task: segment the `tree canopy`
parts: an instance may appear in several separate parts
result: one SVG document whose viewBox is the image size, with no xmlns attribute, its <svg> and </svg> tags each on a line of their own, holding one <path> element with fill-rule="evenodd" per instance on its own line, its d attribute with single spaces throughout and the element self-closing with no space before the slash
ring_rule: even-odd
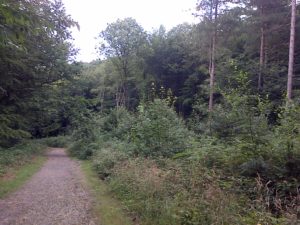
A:
<svg viewBox="0 0 300 225">
<path fill-rule="evenodd" d="M 70 27 L 78 25 L 70 17 L 66 15 L 63 5 L 60 1 L 9 1 L 3 0 L 0 5 L 0 75 L 1 79 L 0 94 L 0 118 L 1 128 L 0 135 L 1 143 L 5 144 L 25 136 L 30 136 L 35 128 L 30 126 L 34 122 L 35 118 L 31 116 L 32 110 L 30 102 L 42 92 L 46 87 L 67 78 L 72 75 L 70 69 L 70 63 L 75 52 L 75 50 L 68 41 L 71 37 Z"/>
</svg>

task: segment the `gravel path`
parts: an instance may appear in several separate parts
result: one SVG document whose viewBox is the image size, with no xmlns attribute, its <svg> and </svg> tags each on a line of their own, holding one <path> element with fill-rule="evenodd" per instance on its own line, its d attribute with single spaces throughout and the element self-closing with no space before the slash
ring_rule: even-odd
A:
<svg viewBox="0 0 300 225">
<path fill-rule="evenodd" d="M 35 174 L 22 188 L 5 199 L 0 200 L 0 224 L 3 225 L 96 225 L 91 215 L 91 200 L 87 191 L 83 186 L 84 179 L 79 167 L 79 164 L 68 157 L 63 149 L 57 148 L 53 148 L 48 154 L 48 160 L 38 173 Z"/>
</svg>

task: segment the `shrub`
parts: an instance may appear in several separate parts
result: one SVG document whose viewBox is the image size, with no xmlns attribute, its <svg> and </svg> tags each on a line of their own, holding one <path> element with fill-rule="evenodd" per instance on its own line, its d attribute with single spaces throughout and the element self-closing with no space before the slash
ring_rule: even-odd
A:
<svg viewBox="0 0 300 225">
<path fill-rule="evenodd" d="M 70 155 L 78 158 L 79 159 L 84 160 L 88 159 L 93 155 L 94 151 L 97 147 L 93 142 L 91 143 L 85 140 L 74 141 L 70 147 L 69 150 Z"/>
<path fill-rule="evenodd" d="M 108 144 L 105 144 L 101 149 L 96 152 L 93 158 L 93 166 L 96 171 L 101 179 L 104 179 L 111 175 L 112 171 L 113 170 L 115 165 L 127 159 L 127 155 L 124 152 L 117 150 Z"/>
<path fill-rule="evenodd" d="M 31 141 L 27 141 L 10 148 L 6 149 L 4 149 L 0 148 L 0 175 L 5 174 L 10 167 L 19 166 L 23 165 L 24 164 L 30 160 L 35 156 L 39 154 L 43 153 L 46 148 L 46 146 L 41 144 L 41 143 Z"/>
<path fill-rule="evenodd" d="M 161 156 L 165 157 L 169 157 L 179 152 L 186 150 L 189 145 L 189 138 L 191 134 L 186 128 L 182 120 L 179 118 L 174 110 L 170 108 L 164 100 L 156 100 L 145 107 L 141 107 L 136 122 L 131 129 L 130 140 L 133 143 L 137 146 L 136 155 L 156 157 Z"/>
<path fill-rule="evenodd" d="M 110 111 L 110 113 L 106 115 L 101 118 L 100 127 L 102 134 L 107 134 L 111 137 L 113 138 L 117 138 L 121 140 L 127 140 L 131 128 L 135 122 L 135 118 L 133 114 L 128 111 L 124 108 L 118 108 L 120 109 L 115 109 Z"/>
<path fill-rule="evenodd" d="M 197 224 L 289 224 L 297 219 L 297 208 L 299 204 L 299 145 L 299 109 L 295 108 L 285 109 L 277 127 L 269 127 L 267 118 L 268 104 L 254 96 L 239 96 L 235 93 L 230 93 L 226 108 L 216 107 L 211 126 L 214 135 L 203 136 L 197 140 L 194 134 L 186 129 L 185 125 L 173 109 L 168 106 L 164 100 L 156 100 L 145 106 L 141 105 L 135 115 L 123 109 L 113 110 L 108 114 L 95 117 L 92 123 L 93 127 L 88 133 L 84 133 L 87 127 L 78 132 L 80 138 L 72 145 L 71 152 L 81 159 L 92 158 L 94 167 L 100 177 L 108 182 L 112 189 L 131 211 L 139 215 L 145 224 L 155 224 L 159 225 L 170 224 L 192 225 Z M 289 217 L 293 219 L 287 220 L 280 216 Z"/>
<path fill-rule="evenodd" d="M 41 143 L 50 147 L 54 147 L 61 148 L 66 147 L 68 146 L 70 141 L 70 137 L 66 136 L 59 136 L 55 137 L 52 137 L 44 138 L 38 141 Z"/>
</svg>

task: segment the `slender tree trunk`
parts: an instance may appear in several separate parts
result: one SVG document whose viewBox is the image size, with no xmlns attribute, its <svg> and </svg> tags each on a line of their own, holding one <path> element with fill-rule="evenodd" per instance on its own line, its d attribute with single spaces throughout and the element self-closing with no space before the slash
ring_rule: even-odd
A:
<svg viewBox="0 0 300 225">
<path fill-rule="evenodd" d="M 263 18 L 264 14 L 264 9 L 262 5 L 261 7 L 261 11 L 260 13 L 262 22 L 261 23 L 261 27 L 260 50 L 260 58 L 259 67 L 258 84 L 258 90 L 261 91 L 263 87 L 263 73 L 265 62 L 265 31 Z"/>
<path fill-rule="evenodd" d="M 124 107 L 128 108 L 129 102 L 128 97 L 128 93 L 127 80 L 129 72 L 128 71 L 128 63 L 127 59 L 119 59 L 121 65 L 117 68 L 119 68 L 120 76 L 120 82 L 119 86 L 117 90 L 116 97 L 116 105 L 117 109 Z"/>
<path fill-rule="evenodd" d="M 122 83 L 122 87 L 123 97 L 124 99 L 123 98 L 124 103 L 123 101 L 123 106 L 128 109 L 129 109 L 129 103 L 128 88 L 128 84 L 127 80 L 129 76 L 128 59 L 125 59 L 124 63 L 123 61 L 123 73 L 124 77 Z"/>
<path fill-rule="evenodd" d="M 296 0 L 291 0 L 291 22 L 290 37 L 289 56 L 288 74 L 287 91 L 287 97 L 290 102 L 292 99 L 292 94 L 293 78 L 294 60 L 295 39 L 295 33 L 296 15 Z"/>
<path fill-rule="evenodd" d="M 211 43 L 213 42 L 211 39 L 209 49 L 209 66 L 208 64 L 209 68 L 209 76 L 211 74 L 212 60 L 212 48 L 213 44 Z"/>
<path fill-rule="evenodd" d="M 211 33 L 211 38 L 209 46 L 209 75 L 211 74 L 212 58 L 212 52 L 213 40 L 212 35 L 213 37 L 213 33 Z M 213 7 L 213 2 L 211 2 L 210 8 L 209 19 L 212 23 L 213 21 L 213 11 L 214 5 Z"/>
<path fill-rule="evenodd" d="M 99 97 L 101 106 L 100 107 L 100 111 L 102 114 L 103 110 L 103 106 L 105 97 L 105 90 L 104 90 L 100 92 Z"/>
<path fill-rule="evenodd" d="M 212 38 L 211 54 L 211 58 L 210 77 L 210 87 L 209 106 L 209 112 L 211 112 L 213 111 L 214 99 L 215 73 L 215 55 L 216 47 L 217 29 L 217 24 L 218 10 L 218 6 L 219 2 L 220 1 L 216 0 L 214 8 L 214 28 Z"/>
<path fill-rule="evenodd" d="M 212 112 L 213 110 L 214 97 L 215 75 L 215 52 L 216 36 L 216 32 L 214 32 L 213 37 L 212 47 L 211 60 L 210 77 L 210 88 L 209 105 L 209 112 Z"/>
</svg>

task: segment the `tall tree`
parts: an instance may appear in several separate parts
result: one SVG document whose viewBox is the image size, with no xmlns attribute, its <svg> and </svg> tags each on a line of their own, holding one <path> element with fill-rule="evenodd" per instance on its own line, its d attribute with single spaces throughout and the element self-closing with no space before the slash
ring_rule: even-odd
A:
<svg viewBox="0 0 300 225">
<path fill-rule="evenodd" d="M 259 35 L 259 41 L 260 39 L 259 48 L 259 59 L 258 63 L 259 65 L 257 73 L 257 88 L 259 91 L 263 91 L 264 87 L 266 71 L 269 63 L 268 60 L 271 50 L 272 46 L 271 40 L 273 35 L 275 31 L 278 32 L 282 31 L 286 25 L 285 22 L 285 14 L 286 1 L 282 0 L 246 0 L 245 2 L 249 7 L 252 14 L 251 16 L 255 22 Z M 283 19 L 280 20 L 275 20 L 279 17 Z"/>
<path fill-rule="evenodd" d="M 265 63 L 265 41 L 265 28 L 264 15 L 265 9 L 264 4 L 261 4 L 259 8 L 260 8 L 260 14 L 261 20 L 260 31 L 261 35 L 260 40 L 260 52 L 259 69 L 258 84 L 258 88 L 259 92 L 261 90 L 263 85 L 262 82 L 262 75 Z"/>
<path fill-rule="evenodd" d="M 218 14 L 219 0 L 215 0 L 215 2 L 211 9 L 211 10 L 215 12 L 212 14 L 213 28 L 212 35 L 212 39 L 210 53 L 210 66 L 209 70 L 210 74 L 210 86 L 209 105 L 209 112 L 212 112 L 213 108 L 213 103 L 215 80 L 215 62 L 216 48 L 217 30 L 217 22 Z"/>
<path fill-rule="evenodd" d="M 100 54 L 110 59 L 116 68 L 118 72 L 120 77 L 120 81 L 118 89 L 116 95 L 116 104 L 118 107 L 121 106 L 129 107 L 129 96 L 128 89 L 129 79 L 132 74 L 134 69 L 133 66 L 138 56 L 141 49 L 146 42 L 146 35 L 143 29 L 134 19 L 130 18 L 126 18 L 123 20 L 118 19 L 116 22 L 109 24 L 106 29 L 100 33 L 99 37 L 104 41 L 99 48 Z"/>
<path fill-rule="evenodd" d="M 3 0 L 0 4 L 0 77 L 1 81 L 0 88 L 0 145 L 3 143 L 8 145 L 25 136 L 29 135 L 33 123 L 28 112 L 30 105 L 29 103 L 36 93 L 42 92 L 44 88 L 68 76 L 70 67 L 70 59 L 74 52 L 72 47 L 68 40 L 72 37 L 69 28 L 77 24 L 70 17 L 66 15 L 65 10 L 61 1 L 51 1 Z"/>
<path fill-rule="evenodd" d="M 217 28 L 217 21 L 219 14 L 219 10 L 221 2 L 220 0 L 202 0 L 198 2 L 197 9 L 199 11 L 203 10 L 204 12 L 202 16 L 210 23 L 212 28 L 210 36 L 211 40 L 209 52 L 209 71 L 210 79 L 209 84 L 210 82 L 209 97 L 209 112 L 212 112 L 213 108 L 214 97 L 215 75 L 215 60 L 216 50 Z"/>
<path fill-rule="evenodd" d="M 208 108 L 209 112 L 213 112 L 215 85 L 216 60 L 216 50 L 218 34 L 219 21 L 219 17 L 225 12 L 228 7 L 228 3 L 232 3 L 231 4 L 230 8 L 240 3 L 240 0 L 198 0 L 197 7 L 197 9 L 200 13 L 200 15 L 204 21 L 207 21 L 211 27 L 209 37 L 210 35 L 211 41 L 209 49 L 209 69 L 210 79 L 209 102 L 209 106 Z"/>
<path fill-rule="evenodd" d="M 296 17 L 296 0 L 291 0 L 291 19 L 290 34 L 289 53 L 288 75 L 287 90 L 287 97 L 290 102 L 292 99 L 293 78 L 294 65 L 294 61 L 295 43 L 295 35 Z"/>
<path fill-rule="evenodd" d="M 266 0 L 251 0 L 250 3 L 256 7 L 257 7 L 257 11 L 259 11 L 259 18 L 260 34 L 260 43 L 259 62 L 258 81 L 258 90 L 261 91 L 263 87 L 263 73 L 266 61 L 266 35 L 266 16 L 268 8 L 271 8 L 271 5 L 269 0 L 265 1 Z"/>
</svg>

